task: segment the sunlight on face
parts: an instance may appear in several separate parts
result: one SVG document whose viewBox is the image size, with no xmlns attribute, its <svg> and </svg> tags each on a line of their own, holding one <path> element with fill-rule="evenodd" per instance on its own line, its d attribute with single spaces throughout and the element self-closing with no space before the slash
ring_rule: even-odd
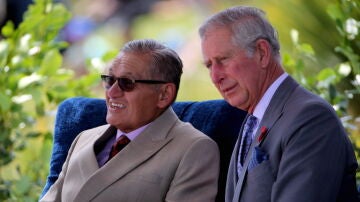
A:
<svg viewBox="0 0 360 202">
<path fill-rule="evenodd" d="M 108 123 L 118 128 L 124 132 L 129 132 L 150 122 L 158 116 L 160 109 L 157 108 L 157 104 L 159 95 L 154 85 L 139 83 L 135 83 L 135 87 L 132 91 L 126 92 L 121 90 L 115 81 L 115 84 L 106 90 L 107 114 L 106 119 Z M 117 77 L 125 77 L 133 79 L 143 79 L 147 80 L 150 79 L 149 68 L 149 59 L 142 55 L 139 55 L 126 53 L 124 54 L 120 54 L 117 60 L 110 68 L 108 74 Z"/>
<path fill-rule="evenodd" d="M 205 65 L 209 70 L 212 81 L 222 95 L 231 105 L 244 110 L 249 110 L 254 104 L 258 89 L 259 69 L 255 57 L 249 57 L 248 51 L 242 50 L 230 42 L 232 42 L 231 33 L 229 30 L 223 28 L 221 29 L 213 29 L 206 34 L 202 41 L 202 51 Z"/>
</svg>

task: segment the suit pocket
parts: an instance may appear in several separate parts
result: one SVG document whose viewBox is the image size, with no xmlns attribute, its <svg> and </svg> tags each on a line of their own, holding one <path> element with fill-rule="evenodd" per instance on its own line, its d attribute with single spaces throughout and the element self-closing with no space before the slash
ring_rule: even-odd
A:
<svg viewBox="0 0 360 202">
<path fill-rule="evenodd" d="M 272 173 L 272 171 L 269 160 L 265 160 L 250 170 L 248 170 L 248 172 L 243 192 L 242 191 L 244 201 L 259 202 L 263 202 L 270 201 L 271 195 L 272 186 L 274 182 L 275 179 Z"/>
<path fill-rule="evenodd" d="M 255 147 L 249 163 L 248 170 L 250 170 L 259 165 L 263 162 L 269 160 L 269 156 L 263 149 L 259 147 Z"/>
<path fill-rule="evenodd" d="M 271 170 L 270 162 L 269 160 L 265 160 L 251 169 L 248 170 L 248 177 L 254 178 L 254 179 L 266 176 L 272 177 L 270 178 L 273 179 L 272 168 Z"/>
</svg>

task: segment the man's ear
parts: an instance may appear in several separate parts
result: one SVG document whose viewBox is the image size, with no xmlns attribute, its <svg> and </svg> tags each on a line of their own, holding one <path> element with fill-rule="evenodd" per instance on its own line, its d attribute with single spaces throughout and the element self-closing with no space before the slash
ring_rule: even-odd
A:
<svg viewBox="0 0 360 202">
<path fill-rule="evenodd" d="M 169 106 L 173 101 L 175 98 L 176 92 L 176 88 L 175 84 L 171 83 L 166 83 L 161 86 L 158 101 L 158 107 L 161 108 L 165 108 Z"/>
<path fill-rule="evenodd" d="M 270 43 L 266 40 L 264 39 L 260 39 L 256 41 L 256 51 L 259 61 L 261 65 L 261 67 L 267 67 L 270 61 L 272 52 Z"/>
</svg>

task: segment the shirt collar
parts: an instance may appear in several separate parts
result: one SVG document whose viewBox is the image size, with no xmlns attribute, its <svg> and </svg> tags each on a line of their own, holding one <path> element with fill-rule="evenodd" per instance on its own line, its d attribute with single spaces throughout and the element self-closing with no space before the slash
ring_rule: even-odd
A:
<svg viewBox="0 0 360 202">
<path fill-rule="evenodd" d="M 147 124 L 135 130 L 128 133 L 125 133 L 123 132 L 119 129 L 117 129 L 116 139 L 117 141 L 119 137 L 123 135 L 126 135 L 132 142 L 142 131 L 146 130 L 144 129 L 151 123 Z"/>
<path fill-rule="evenodd" d="M 255 108 L 254 111 L 253 115 L 257 117 L 259 121 L 257 122 L 260 123 L 269 104 L 273 96 L 280 85 L 287 77 L 289 75 L 285 72 L 275 80 L 266 91 L 265 93 Z"/>
</svg>

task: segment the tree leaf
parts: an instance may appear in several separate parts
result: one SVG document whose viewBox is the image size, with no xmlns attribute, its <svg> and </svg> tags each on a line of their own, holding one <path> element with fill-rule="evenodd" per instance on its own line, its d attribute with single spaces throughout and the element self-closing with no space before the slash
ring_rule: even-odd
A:
<svg viewBox="0 0 360 202">
<path fill-rule="evenodd" d="M 41 64 L 39 73 L 41 74 L 48 75 L 55 75 L 58 69 L 61 67 L 62 63 L 62 57 L 60 53 L 56 50 L 53 49 L 46 53 L 44 58 Z"/>
<path fill-rule="evenodd" d="M 4 94 L 0 92 L 0 105 L 1 111 L 8 111 L 10 109 L 11 103 L 11 99 L 7 96 Z"/>
<path fill-rule="evenodd" d="M 14 25 L 12 21 L 8 21 L 5 26 L 1 29 L 1 32 L 4 37 L 11 37 L 11 36 L 14 32 Z"/>
</svg>

